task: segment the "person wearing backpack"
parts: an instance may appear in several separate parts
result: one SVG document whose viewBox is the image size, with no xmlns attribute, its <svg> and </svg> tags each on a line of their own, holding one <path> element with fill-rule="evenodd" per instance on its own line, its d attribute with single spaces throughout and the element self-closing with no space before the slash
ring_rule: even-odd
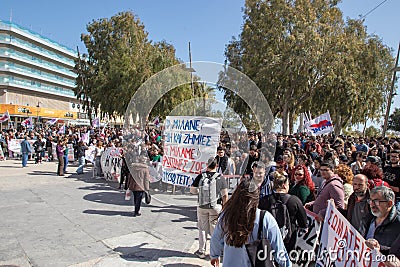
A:
<svg viewBox="0 0 400 267">
<path fill-rule="evenodd" d="M 210 245 L 210 260 L 212 266 L 220 266 L 219 257 L 224 253 L 223 266 L 234 267 L 275 266 L 274 260 L 280 267 L 291 267 L 292 265 L 285 247 L 275 219 L 269 212 L 264 212 L 257 208 L 259 200 L 259 190 L 252 180 L 248 179 L 243 179 L 239 184 L 226 204 L 222 213 L 220 214 L 218 223 L 211 238 Z M 261 252 L 259 244 L 264 244 Z M 251 249 L 255 247 L 255 251 Z"/>
<path fill-rule="evenodd" d="M 274 173 L 273 186 L 274 193 L 268 196 L 268 201 L 264 201 L 266 204 L 264 208 L 271 213 L 277 222 L 287 251 L 289 252 L 295 248 L 297 234 L 298 230 L 307 228 L 307 217 L 305 209 L 301 201 L 297 196 L 289 194 L 289 178 L 278 173 Z"/>
<path fill-rule="evenodd" d="M 194 254 L 203 259 L 207 256 L 205 255 L 207 235 L 208 234 L 212 235 L 219 215 L 222 209 L 222 207 L 228 199 L 228 185 L 226 179 L 221 174 L 217 172 L 217 160 L 211 157 L 208 161 L 206 172 L 199 174 L 193 182 L 190 188 L 190 192 L 193 194 L 198 194 L 198 200 L 197 215 L 199 235 L 199 248 Z"/>
</svg>

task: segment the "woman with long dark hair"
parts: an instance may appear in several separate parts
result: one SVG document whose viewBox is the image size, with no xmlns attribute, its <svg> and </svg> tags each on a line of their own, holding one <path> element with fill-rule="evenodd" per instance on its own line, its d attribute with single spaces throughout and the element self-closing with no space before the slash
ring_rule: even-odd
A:
<svg viewBox="0 0 400 267">
<path fill-rule="evenodd" d="M 224 257 L 223 264 L 230 267 L 250 267 L 251 263 L 244 245 L 257 239 L 258 227 L 260 214 L 260 210 L 257 208 L 259 200 L 259 191 L 253 180 L 243 179 L 237 187 L 230 198 L 225 205 L 222 213 L 220 214 L 219 221 L 214 231 L 211 239 L 210 252 L 211 264 L 214 266 L 219 266 L 219 258 L 223 252 Z M 283 241 L 277 222 L 269 212 L 266 212 L 263 221 L 263 225 L 262 234 L 271 244 L 274 260 L 281 266 L 292 266 L 288 254 L 285 248 Z"/>
</svg>

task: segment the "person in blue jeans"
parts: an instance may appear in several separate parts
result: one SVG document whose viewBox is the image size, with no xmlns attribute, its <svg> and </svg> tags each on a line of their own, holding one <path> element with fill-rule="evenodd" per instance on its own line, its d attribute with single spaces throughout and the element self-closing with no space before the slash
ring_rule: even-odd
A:
<svg viewBox="0 0 400 267">
<path fill-rule="evenodd" d="M 78 159 L 78 163 L 79 165 L 77 169 L 76 168 L 76 173 L 79 174 L 83 174 L 83 171 L 85 163 L 85 152 L 88 148 L 82 140 L 78 143 L 77 153 Z"/>
<path fill-rule="evenodd" d="M 31 147 L 28 141 L 27 140 L 27 136 L 25 136 L 23 142 L 22 140 L 21 145 L 22 163 L 22 167 L 26 167 L 27 166 L 28 156 L 32 151 Z"/>
<path fill-rule="evenodd" d="M 68 164 L 68 152 L 69 150 L 67 140 L 65 140 L 64 145 L 65 148 L 64 153 L 63 160 L 64 158 L 64 164 L 63 171 L 65 175 Z"/>
</svg>

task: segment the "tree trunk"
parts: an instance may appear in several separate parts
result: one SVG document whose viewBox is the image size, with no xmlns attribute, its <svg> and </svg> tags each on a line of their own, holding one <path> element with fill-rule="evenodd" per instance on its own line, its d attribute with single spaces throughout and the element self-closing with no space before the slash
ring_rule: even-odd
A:
<svg viewBox="0 0 400 267">
<path fill-rule="evenodd" d="M 289 113 L 288 108 L 286 103 L 285 102 L 282 108 L 282 134 L 284 135 L 288 135 L 288 127 L 289 117 Z"/>
<path fill-rule="evenodd" d="M 293 111 L 289 111 L 289 134 L 295 133 L 294 132 L 294 113 Z"/>
</svg>

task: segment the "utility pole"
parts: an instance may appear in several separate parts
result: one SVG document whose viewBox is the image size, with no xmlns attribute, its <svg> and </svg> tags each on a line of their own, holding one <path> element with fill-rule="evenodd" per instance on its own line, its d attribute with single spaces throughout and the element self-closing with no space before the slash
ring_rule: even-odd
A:
<svg viewBox="0 0 400 267">
<path fill-rule="evenodd" d="M 195 94 L 193 82 L 193 71 L 192 64 L 191 49 L 191 45 L 189 41 L 189 61 L 190 73 L 191 83 L 191 87 L 193 98 L 193 99 L 195 98 Z M 193 116 L 196 116 L 196 108 L 194 104 Z"/>
<path fill-rule="evenodd" d="M 392 101 L 394 94 L 394 92 L 393 94 L 396 78 L 396 73 L 398 70 L 398 65 L 400 49 L 400 42 L 399 45 L 396 59 L 395 66 L 393 70 L 393 75 L 392 82 L 390 90 L 390 93 L 388 97 L 387 107 L 385 117 L 383 131 L 382 136 L 385 137 L 386 131 L 387 131 L 389 115 Z"/>
</svg>

